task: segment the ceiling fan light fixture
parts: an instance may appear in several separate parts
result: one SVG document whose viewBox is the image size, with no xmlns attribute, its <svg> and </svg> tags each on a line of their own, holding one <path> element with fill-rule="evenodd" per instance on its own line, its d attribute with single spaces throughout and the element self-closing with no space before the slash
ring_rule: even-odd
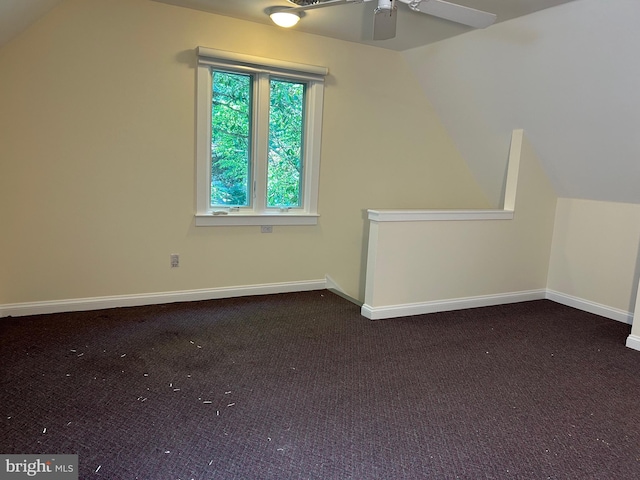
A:
<svg viewBox="0 0 640 480">
<path fill-rule="evenodd" d="M 269 14 L 272 21 L 277 25 L 281 27 L 288 28 L 292 27 L 297 24 L 301 17 L 296 13 L 289 12 L 285 11 L 276 11 Z"/>
</svg>

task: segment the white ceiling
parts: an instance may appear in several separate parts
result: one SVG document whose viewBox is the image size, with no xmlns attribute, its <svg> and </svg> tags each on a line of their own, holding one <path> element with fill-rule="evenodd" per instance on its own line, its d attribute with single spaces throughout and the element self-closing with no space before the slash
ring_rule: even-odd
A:
<svg viewBox="0 0 640 480">
<path fill-rule="evenodd" d="M 377 7 L 377 1 L 373 0 L 365 3 L 338 5 L 306 11 L 304 16 L 294 28 L 299 31 L 401 51 L 425 45 L 470 31 L 471 28 L 427 15 L 411 11 L 405 4 L 398 5 L 397 35 L 394 39 L 382 41 L 372 41 L 373 10 Z M 265 12 L 266 8 L 274 6 L 294 6 L 286 0 L 154 0 L 160 2 L 209 12 L 265 24 L 272 24 Z M 501 22 L 574 0 L 451 0 L 454 3 L 497 14 L 497 22 Z"/>
</svg>

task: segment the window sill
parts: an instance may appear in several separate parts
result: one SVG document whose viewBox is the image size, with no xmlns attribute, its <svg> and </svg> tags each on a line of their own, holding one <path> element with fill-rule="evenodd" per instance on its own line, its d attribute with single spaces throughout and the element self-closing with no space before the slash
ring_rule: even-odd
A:
<svg viewBox="0 0 640 480">
<path fill-rule="evenodd" d="M 195 223 L 196 227 L 205 226 L 251 226 L 255 225 L 264 226 L 297 225 L 317 225 L 319 214 L 285 213 L 263 214 L 259 215 L 255 214 L 230 213 L 225 215 L 199 214 L 195 214 Z"/>
</svg>

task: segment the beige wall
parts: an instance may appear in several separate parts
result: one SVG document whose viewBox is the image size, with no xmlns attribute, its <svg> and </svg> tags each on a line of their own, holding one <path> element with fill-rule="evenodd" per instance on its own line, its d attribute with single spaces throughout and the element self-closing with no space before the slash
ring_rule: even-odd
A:
<svg viewBox="0 0 640 480">
<path fill-rule="evenodd" d="M 640 267 L 638 252 L 640 247 L 640 205 L 562 198 L 558 200 L 548 280 L 548 288 L 566 295 L 626 312 L 634 312 Z"/>
<path fill-rule="evenodd" d="M 1 304 L 322 279 L 328 273 L 350 296 L 363 297 L 363 240 L 365 208 L 425 207 L 429 208 L 484 207 L 487 202 L 398 52 L 333 40 L 143 0 L 68 0 L 0 50 L 0 293 Z M 195 49 L 197 45 L 330 67 L 326 91 L 318 225 L 313 227 L 274 227 L 273 234 L 260 234 L 259 227 L 194 227 L 194 137 Z M 169 254 L 181 254 L 181 267 L 169 269 Z"/>
</svg>

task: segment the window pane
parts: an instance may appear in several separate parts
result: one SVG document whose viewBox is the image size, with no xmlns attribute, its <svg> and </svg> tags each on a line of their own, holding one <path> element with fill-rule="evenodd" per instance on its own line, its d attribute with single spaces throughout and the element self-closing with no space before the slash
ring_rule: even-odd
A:
<svg viewBox="0 0 640 480">
<path fill-rule="evenodd" d="M 211 177 L 211 206 L 248 206 L 250 202 L 249 188 L 250 180 L 251 110 L 251 89 L 252 79 L 251 75 L 214 71 L 212 75 L 213 90 L 212 94 Z"/>
<path fill-rule="evenodd" d="M 270 85 L 269 140 L 268 163 L 267 196 L 267 207 L 297 207 L 301 206 L 302 180 L 302 157 L 305 84 L 288 81 L 271 79 Z"/>
</svg>

